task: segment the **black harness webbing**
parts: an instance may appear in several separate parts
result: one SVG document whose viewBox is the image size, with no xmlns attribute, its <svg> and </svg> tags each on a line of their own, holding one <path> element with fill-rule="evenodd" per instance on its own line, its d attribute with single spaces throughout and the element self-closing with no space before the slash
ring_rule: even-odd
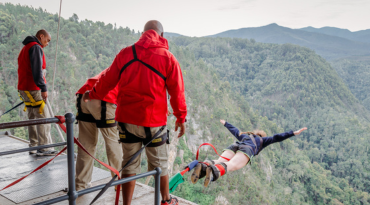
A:
<svg viewBox="0 0 370 205">
<path fill-rule="evenodd" d="M 134 59 L 125 64 L 121 69 L 120 74 L 121 77 L 122 72 L 130 65 L 134 62 L 138 61 L 139 62 L 141 63 L 151 70 L 155 73 L 165 81 L 166 81 L 166 77 L 156 69 L 150 65 L 144 62 L 137 58 L 137 52 L 136 54 L 135 44 L 134 44 L 131 46 L 132 48 Z"/>
<path fill-rule="evenodd" d="M 147 146 L 153 141 L 159 137 L 160 137 L 159 134 L 163 131 L 166 126 L 162 126 L 155 134 L 151 140 L 148 143 L 144 144 L 144 146 L 132 156 L 130 160 L 125 164 L 119 172 L 120 172 L 129 165 L 132 161 L 136 159 Z M 93 200 L 90 204 L 90 205 L 94 203 L 110 186 L 110 185 L 116 180 L 117 176 L 116 174 L 106 185 L 98 194 Z"/>
<path fill-rule="evenodd" d="M 94 123 L 96 122 L 95 118 L 90 114 L 83 113 L 81 107 L 82 94 L 78 94 L 77 101 L 77 111 L 78 111 L 76 115 L 76 120 L 81 121 L 87 122 Z"/>
<path fill-rule="evenodd" d="M 129 132 L 128 132 L 123 123 L 119 122 L 118 123 L 121 128 L 123 132 L 119 132 L 119 138 L 120 136 L 119 142 L 126 143 L 135 143 L 142 142 L 143 144 L 147 144 L 148 142 L 152 142 L 146 147 L 157 147 L 162 145 L 166 143 L 169 144 L 169 131 L 166 132 L 161 135 L 154 140 L 152 140 L 152 135 L 150 129 L 150 127 L 144 127 L 146 138 L 141 138 Z"/>
<path fill-rule="evenodd" d="M 78 94 L 77 101 L 77 109 L 78 111 L 76 115 L 76 120 L 81 121 L 93 123 L 97 123 L 96 124 L 98 128 L 103 128 L 114 127 L 118 124 L 117 123 L 114 119 L 106 119 L 106 109 L 107 111 L 106 102 L 102 100 L 101 101 L 101 109 L 102 107 L 101 114 L 101 120 L 97 120 L 90 114 L 83 113 L 82 110 L 81 106 L 82 94 Z"/>
<path fill-rule="evenodd" d="M 257 145 L 255 138 L 253 134 L 250 134 L 249 136 L 256 148 L 257 149 L 253 149 L 252 147 L 252 151 L 253 150 L 255 155 L 258 155 L 261 150 L 263 143 L 263 141 L 261 137 L 258 137 L 259 142 L 260 140 L 260 145 L 258 148 Z"/>
<path fill-rule="evenodd" d="M 107 110 L 106 103 L 108 103 L 102 100 L 101 101 L 101 120 L 96 120 L 97 127 L 99 128 L 103 128 L 114 127 L 118 124 L 117 123 L 114 118 L 112 119 L 106 119 L 106 112 Z"/>
</svg>

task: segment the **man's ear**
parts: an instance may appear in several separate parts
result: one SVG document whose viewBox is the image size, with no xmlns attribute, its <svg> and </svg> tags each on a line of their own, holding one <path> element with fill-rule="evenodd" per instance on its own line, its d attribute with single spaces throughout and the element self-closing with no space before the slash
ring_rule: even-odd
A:
<svg viewBox="0 0 370 205">
<path fill-rule="evenodd" d="M 163 37 L 164 37 L 163 34 L 164 36 L 164 32 L 162 32 L 160 36 Z"/>
</svg>

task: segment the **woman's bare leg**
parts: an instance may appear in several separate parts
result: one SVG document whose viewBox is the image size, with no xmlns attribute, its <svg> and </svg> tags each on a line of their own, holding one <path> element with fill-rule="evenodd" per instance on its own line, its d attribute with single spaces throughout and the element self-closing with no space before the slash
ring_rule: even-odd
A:
<svg viewBox="0 0 370 205">
<path fill-rule="evenodd" d="M 248 156 L 243 153 L 239 152 L 237 152 L 234 157 L 232 157 L 230 161 L 223 162 L 227 165 L 227 170 L 228 172 L 233 171 L 239 170 L 240 169 L 246 165 L 249 161 L 250 160 Z"/>
<path fill-rule="evenodd" d="M 222 154 L 221 156 L 225 157 L 229 159 L 232 159 L 235 155 L 235 153 L 230 150 L 225 150 Z M 216 160 L 212 160 L 216 163 L 214 164 L 218 163 L 223 162 L 228 162 L 227 160 L 221 157 L 220 157 Z"/>
</svg>

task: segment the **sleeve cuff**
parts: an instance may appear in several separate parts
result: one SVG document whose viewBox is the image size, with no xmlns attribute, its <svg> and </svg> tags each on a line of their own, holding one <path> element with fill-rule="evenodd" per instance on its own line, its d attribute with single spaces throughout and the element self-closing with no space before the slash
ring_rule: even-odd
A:
<svg viewBox="0 0 370 205">
<path fill-rule="evenodd" d="M 42 93 L 43 92 L 47 92 L 47 87 L 45 85 L 44 87 L 40 87 Z"/>
<path fill-rule="evenodd" d="M 293 131 L 292 129 L 289 133 L 290 137 L 295 136 Z"/>
<path fill-rule="evenodd" d="M 187 121 L 186 118 L 180 119 L 179 118 L 175 121 L 178 123 L 185 123 Z"/>
</svg>

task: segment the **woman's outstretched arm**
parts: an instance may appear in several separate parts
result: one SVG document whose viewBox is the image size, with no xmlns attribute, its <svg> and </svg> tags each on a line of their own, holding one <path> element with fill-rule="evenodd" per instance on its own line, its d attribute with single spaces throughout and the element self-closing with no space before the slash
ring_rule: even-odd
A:
<svg viewBox="0 0 370 205">
<path fill-rule="evenodd" d="M 293 136 L 298 135 L 303 131 L 308 129 L 305 127 L 303 128 L 301 128 L 301 129 L 294 132 L 293 131 L 277 134 L 271 137 L 263 137 L 263 143 L 262 148 L 264 148 L 271 144 L 278 142 L 279 142 L 283 141 Z"/>
<path fill-rule="evenodd" d="M 240 135 L 240 133 L 239 129 L 235 127 L 231 124 L 227 122 L 226 121 L 221 119 L 220 122 L 235 136 L 240 142 L 242 139 L 242 137 L 238 135 Z"/>
</svg>

